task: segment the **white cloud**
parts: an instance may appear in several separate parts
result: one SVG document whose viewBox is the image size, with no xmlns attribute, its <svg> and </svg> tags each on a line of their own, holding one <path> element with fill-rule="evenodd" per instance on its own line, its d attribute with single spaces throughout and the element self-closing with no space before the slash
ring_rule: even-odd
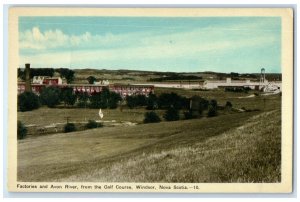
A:
<svg viewBox="0 0 300 202">
<path fill-rule="evenodd" d="M 184 30 L 171 33 L 149 32 L 138 32 L 116 35 L 109 33 L 102 35 L 92 34 L 89 32 L 79 35 L 68 35 L 59 30 L 49 30 L 42 32 L 36 27 L 21 33 L 19 41 L 21 50 L 20 61 L 20 65 L 29 62 L 36 66 L 47 66 L 58 67 L 63 66 L 67 67 L 72 66 L 89 66 L 89 64 L 97 64 L 104 68 L 108 65 L 115 65 L 126 68 L 126 63 L 130 64 L 137 60 L 139 64 L 144 60 L 152 60 L 157 62 L 178 59 L 182 59 L 203 60 L 203 56 L 212 58 L 217 57 L 231 50 L 237 50 L 262 47 L 276 43 L 281 39 L 272 34 L 272 30 L 264 30 L 264 24 L 262 23 L 257 25 L 251 24 L 241 26 L 237 25 L 230 25 L 221 29 L 213 27 L 209 27 L 202 29 Z M 21 54 L 27 50 L 36 51 L 34 54 Z"/>
</svg>

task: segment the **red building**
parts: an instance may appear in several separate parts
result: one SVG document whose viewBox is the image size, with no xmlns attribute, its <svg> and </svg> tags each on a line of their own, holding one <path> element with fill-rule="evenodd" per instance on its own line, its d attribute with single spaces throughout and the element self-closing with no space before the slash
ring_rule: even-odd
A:
<svg viewBox="0 0 300 202">
<path fill-rule="evenodd" d="M 33 92 L 39 95 L 44 87 L 53 86 L 55 86 L 59 88 L 73 88 L 73 92 L 76 93 L 80 93 L 85 92 L 89 94 L 90 95 L 94 93 L 98 93 L 102 91 L 105 87 L 109 89 L 111 91 L 118 93 L 123 97 L 134 95 L 139 95 L 139 94 L 143 95 L 148 96 L 150 92 L 154 93 L 154 86 L 152 85 L 126 84 L 113 84 L 107 85 L 85 84 L 59 84 L 58 85 L 57 80 L 53 80 L 49 79 L 47 81 L 42 84 L 36 84 L 32 83 L 31 85 L 32 91 Z M 18 85 L 18 94 L 23 93 L 25 90 L 25 82 L 19 82 Z"/>
<path fill-rule="evenodd" d="M 59 77 L 53 77 L 51 78 L 46 78 L 43 80 L 43 84 L 48 85 L 61 85 L 62 83 L 62 79 Z"/>
</svg>

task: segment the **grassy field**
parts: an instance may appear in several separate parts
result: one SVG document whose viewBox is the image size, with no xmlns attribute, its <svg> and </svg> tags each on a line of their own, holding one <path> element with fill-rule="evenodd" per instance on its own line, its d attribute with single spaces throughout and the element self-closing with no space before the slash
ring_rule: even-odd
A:
<svg viewBox="0 0 300 202">
<path fill-rule="evenodd" d="M 87 172 L 61 179 L 58 181 L 81 181 L 104 182 L 109 181 L 120 182 L 280 182 L 281 148 L 280 119 L 271 117 L 279 117 L 280 111 L 273 111 L 254 116 L 241 126 L 212 137 L 205 137 L 205 135 L 198 135 L 201 137 L 182 140 L 177 133 L 173 138 L 169 138 L 169 145 L 166 146 L 164 141 L 156 144 L 156 149 L 147 150 L 136 152 L 136 154 L 108 164 L 103 167 L 97 168 Z M 192 139 L 195 143 L 191 144 Z M 194 134 L 187 134 L 192 136 Z"/>
<path fill-rule="evenodd" d="M 105 126 L 111 122 L 119 123 L 126 122 L 141 123 L 144 117 L 145 109 L 104 110 L 105 127 L 101 128 L 69 133 L 58 133 L 50 135 L 31 137 L 18 141 L 18 181 L 81 181 L 108 182 L 112 181 L 125 182 L 275 182 L 280 181 L 281 145 L 281 98 L 280 95 L 247 97 L 251 94 L 225 92 L 221 91 L 203 91 L 181 90 L 176 93 L 187 96 L 196 94 L 209 99 L 217 99 L 221 106 L 230 100 L 235 108 L 259 109 L 259 111 L 236 113 L 221 113 L 217 117 L 148 124 L 140 124 L 124 127 L 124 125 L 116 125 L 112 127 Z M 18 112 L 18 119 L 28 125 L 46 126 L 55 123 L 65 123 L 68 116 L 70 122 L 83 122 L 91 119 L 98 120 L 98 109 L 51 109 L 43 107 L 30 112 Z M 163 89 L 157 89 L 156 94 L 162 93 Z M 161 116 L 164 111 L 158 111 Z M 164 89 L 165 93 L 171 89 Z"/>
</svg>

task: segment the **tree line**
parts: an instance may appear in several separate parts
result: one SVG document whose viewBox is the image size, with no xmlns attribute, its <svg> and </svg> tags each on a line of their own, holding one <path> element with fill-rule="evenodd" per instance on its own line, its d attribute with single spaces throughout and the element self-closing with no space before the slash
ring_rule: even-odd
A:
<svg viewBox="0 0 300 202">
<path fill-rule="evenodd" d="M 187 80 L 200 80 L 204 79 L 200 76 L 190 75 L 181 75 L 175 74 L 173 75 L 167 76 L 156 78 L 151 78 L 147 81 L 157 82 L 168 81 L 176 80 L 174 81 Z"/>
<path fill-rule="evenodd" d="M 60 68 L 56 69 L 52 68 L 31 68 L 30 71 L 30 76 L 31 80 L 34 76 L 46 76 L 53 77 L 55 72 L 59 73 L 61 77 L 66 79 L 68 83 L 70 83 L 74 80 L 75 76 L 75 72 L 74 71 L 67 68 Z M 23 80 L 25 80 L 25 73 L 24 69 L 18 68 L 18 77 L 22 79 Z"/>
<path fill-rule="evenodd" d="M 116 93 L 111 91 L 110 92 L 108 88 L 104 88 L 101 92 L 97 93 L 93 93 L 90 95 L 85 92 L 80 92 L 74 93 L 72 88 L 66 87 L 61 89 L 56 87 L 49 86 L 42 89 L 41 94 L 37 95 L 31 92 L 25 92 L 18 95 L 18 107 L 20 111 L 30 111 L 36 109 L 38 109 L 41 105 L 45 105 L 51 108 L 55 107 L 62 103 L 66 106 L 74 106 L 76 103 L 78 107 L 99 108 L 109 108 L 113 109 L 117 108 L 118 104 L 122 99 L 120 95 Z"/>
</svg>

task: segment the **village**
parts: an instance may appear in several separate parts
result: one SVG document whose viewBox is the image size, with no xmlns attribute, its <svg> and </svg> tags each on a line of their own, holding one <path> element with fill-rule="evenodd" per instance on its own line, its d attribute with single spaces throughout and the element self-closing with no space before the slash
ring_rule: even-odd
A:
<svg viewBox="0 0 300 202">
<path fill-rule="evenodd" d="M 216 148 L 204 141 L 202 147 L 196 146 L 199 138 L 203 140 L 225 135 L 226 131 L 237 135 L 237 138 L 254 138 L 250 135 L 246 137 L 239 137 L 240 134 L 248 134 L 257 127 L 260 132 L 254 135 L 262 133 L 270 127 L 262 129 L 257 120 L 272 121 L 280 119 L 281 91 L 281 81 L 277 79 L 267 80 L 265 72 L 262 68 L 256 79 L 228 77 L 219 80 L 213 79 L 198 79 L 194 76 L 180 76 L 184 78 L 194 78 L 194 80 L 177 80 L 160 82 L 147 79 L 136 82 L 132 82 L 126 78 L 117 80 L 109 79 L 95 80 L 91 83 L 87 83 L 74 81 L 70 82 L 58 74 L 54 76 L 40 75 L 31 75 L 31 71 L 37 71 L 26 64 L 23 72 L 19 78 L 18 85 L 18 143 L 19 147 L 18 152 L 18 180 L 23 181 L 38 181 L 48 179 L 56 181 L 105 180 L 115 181 L 124 180 L 155 182 L 161 180 L 160 176 L 137 178 L 134 174 L 136 167 L 132 167 L 132 162 L 142 161 L 142 167 L 147 165 L 146 160 L 153 161 L 157 158 L 162 159 L 160 163 L 151 169 L 162 171 L 165 161 L 176 159 L 181 162 L 184 155 L 179 155 L 179 151 L 183 154 L 191 149 L 196 151 L 200 148 Z M 178 173 L 178 181 L 189 182 L 194 180 L 205 181 L 205 176 L 199 173 L 192 176 L 182 176 Z M 107 171 L 112 166 L 125 166 L 126 174 L 122 171 L 120 175 L 112 173 L 104 179 L 102 173 Z M 216 139 L 216 145 L 221 140 L 226 148 L 230 145 L 232 140 L 227 139 Z M 225 182 L 236 174 L 227 172 L 228 178 L 212 180 Z M 69 171 L 68 166 L 75 166 L 75 171 L 83 173 L 78 176 Z M 89 169 L 80 171 L 83 158 Z M 245 127 L 243 133 L 235 132 L 235 128 L 241 126 Z M 252 178 L 258 181 L 265 179 L 253 173 Z M 163 179 L 172 182 L 169 174 L 165 173 Z M 128 157 L 128 163 L 120 165 L 120 160 Z M 27 155 L 35 151 L 39 152 L 44 151 L 42 155 Z M 151 156 L 143 157 L 144 152 L 150 152 Z M 95 160 L 101 167 L 92 165 Z M 29 98 L 24 95 L 30 95 L 29 102 L 23 101 Z M 256 147 L 253 143 L 246 147 Z M 244 152 L 244 144 L 239 147 Z M 54 174 L 48 171 L 55 168 Z M 158 79 L 167 77 L 158 75 Z M 193 162 L 186 160 L 188 165 Z M 79 147 L 81 152 L 75 152 Z M 270 115 L 276 119 L 269 119 Z M 113 174 L 119 177 L 114 179 Z M 146 173 L 148 169 L 144 168 Z"/>
<path fill-rule="evenodd" d="M 29 90 L 37 94 L 41 93 L 43 87 L 51 86 L 55 86 L 58 88 L 64 88 L 71 87 L 74 93 L 80 93 L 85 92 L 89 94 L 101 92 L 104 87 L 106 87 L 115 92 L 120 94 L 124 99 L 124 97 L 133 95 L 140 94 L 148 96 L 150 93 L 154 93 L 154 87 L 169 88 L 196 89 L 206 89 L 229 88 L 248 88 L 262 91 L 267 92 L 279 93 L 281 90 L 281 81 L 273 81 L 269 82 L 265 77 L 265 70 L 263 67 L 261 70 L 261 74 L 260 81 L 250 81 L 250 79 L 244 80 L 232 81 L 231 78 L 226 78 L 226 80 L 206 80 L 203 82 L 199 82 L 196 84 L 178 82 L 168 83 L 127 84 L 110 84 L 108 80 L 104 80 L 99 82 L 95 81 L 94 83 L 90 84 L 69 84 L 63 81 L 61 77 L 34 76 L 30 81 L 30 64 L 26 64 L 25 73 L 27 77 L 25 82 L 18 82 L 18 94 L 22 93 Z"/>
</svg>

